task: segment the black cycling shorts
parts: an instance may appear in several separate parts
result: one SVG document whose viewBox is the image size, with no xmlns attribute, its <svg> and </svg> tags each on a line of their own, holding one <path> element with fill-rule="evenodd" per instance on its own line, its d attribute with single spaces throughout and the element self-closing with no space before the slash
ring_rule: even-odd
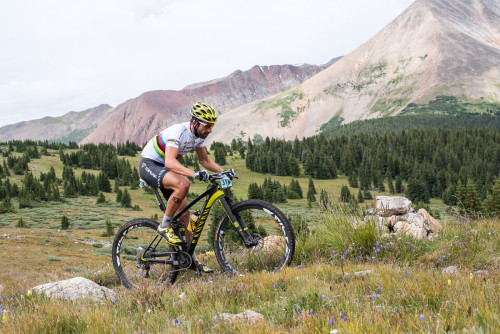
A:
<svg viewBox="0 0 500 334">
<path fill-rule="evenodd" d="M 162 181 L 164 176 L 169 170 L 165 166 L 158 162 L 151 159 L 146 158 L 142 158 L 140 162 L 140 169 L 139 167 L 140 174 L 140 178 L 146 182 L 150 185 L 160 189 L 167 202 L 173 191 L 172 189 L 165 189 Z"/>
</svg>

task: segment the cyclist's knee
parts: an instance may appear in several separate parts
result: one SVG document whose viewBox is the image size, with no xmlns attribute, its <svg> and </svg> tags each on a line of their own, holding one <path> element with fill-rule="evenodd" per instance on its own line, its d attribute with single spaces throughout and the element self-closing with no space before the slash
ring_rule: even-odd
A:
<svg viewBox="0 0 500 334">
<path fill-rule="evenodd" d="M 190 186 L 190 182 L 186 178 L 182 178 L 182 181 L 179 182 L 177 186 L 177 190 L 186 196 L 189 190 Z"/>
</svg>

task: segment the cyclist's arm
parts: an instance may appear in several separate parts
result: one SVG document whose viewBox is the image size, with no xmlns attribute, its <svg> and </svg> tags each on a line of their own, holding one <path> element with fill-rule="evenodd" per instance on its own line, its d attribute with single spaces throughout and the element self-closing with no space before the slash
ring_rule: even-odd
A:
<svg viewBox="0 0 500 334">
<path fill-rule="evenodd" d="M 178 148 L 171 146 L 167 146 L 165 149 L 165 167 L 171 171 L 178 174 L 191 177 L 193 175 L 194 171 L 182 165 L 177 159 L 178 152 Z"/>
<path fill-rule="evenodd" d="M 215 162 L 211 160 L 206 151 L 205 147 L 195 147 L 195 150 L 200 164 L 205 168 L 210 171 L 215 172 L 221 172 L 224 170 L 219 166 L 215 163 Z"/>
</svg>

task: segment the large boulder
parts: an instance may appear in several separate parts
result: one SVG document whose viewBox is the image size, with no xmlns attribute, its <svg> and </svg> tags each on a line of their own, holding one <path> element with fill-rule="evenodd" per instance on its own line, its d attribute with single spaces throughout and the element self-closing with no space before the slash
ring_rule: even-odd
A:
<svg viewBox="0 0 500 334">
<path fill-rule="evenodd" d="M 442 229 L 442 225 L 425 210 L 426 209 L 420 208 L 417 213 L 423 217 L 428 221 L 429 228 L 432 233 L 437 233 L 441 231 Z"/>
<path fill-rule="evenodd" d="M 44 293 L 50 298 L 56 297 L 68 300 L 75 300 L 85 298 L 89 298 L 97 301 L 112 300 L 114 301 L 116 297 L 116 293 L 114 291 L 99 285 L 94 282 L 83 277 L 74 278 L 57 282 L 40 285 L 33 288 L 33 292 Z"/>
<path fill-rule="evenodd" d="M 410 211 L 412 202 L 410 200 L 403 197 L 395 196 L 376 196 L 376 213 L 380 216 L 385 217 L 389 217 L 395 215 L 405 215 Z"/>
<path fill-rule="evenodd" d="M 403 197 L 377 196 L 377 206 L 375 210 L 377 214 L 367 211 L 368 215 L 364 217 L 364 222 L 369 222 L 375 224 L 378 232 L 383 235 L 391 235 L 388 233 L 404 233 L 419 239 L 432 236 L 432 234 L 437 234 L 442 228 L 441 224 L 431 216 L 428 213 L 425 209 L 420 209 L 417 213 L 411 206 L 411 201 Z M 355 228 L 360 227 L 356 223 Z"/>
</svg>

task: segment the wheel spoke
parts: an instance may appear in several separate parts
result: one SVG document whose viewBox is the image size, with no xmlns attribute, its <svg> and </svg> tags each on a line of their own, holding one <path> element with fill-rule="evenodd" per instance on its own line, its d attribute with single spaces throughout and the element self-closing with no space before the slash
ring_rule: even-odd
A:
<svg viewBox="0 0 500 334">
<path fill-rule="evenodd" d="M 171 252 L 170 247 L 167 243 L 159 239 L 153 242 L 157 236 L 156 228 L 157 224 L 153 220 L 139 219 L 126 224 L 118 233 L 113 244 L 113 261 L 115 269 L 123 284 L 128 287 L 142 284 L 147 281 L 159 284 L 166 282 L 173 283 L 177 274 L 172 274 L 173 266 L 159 263 L 153 263 L 146 261 L 150 257 L 152 252 L 157 252 L 166 253 Z M 158 259 L 167 260 L 168 256 Z M 176 276 L 172 280 L 172 275 Z"/>
<path fill-rule="evenodd" d="M 280 269 L 289 264 L 293 255 L 294 243 L 293 233 L 289 223 L 279 210 L 267 204 L 271 208 L 265 208 L 257 206 L 246 206 L 240 203 L 240 206 L 236 205 L 233 211 L 238 213 L 242 218 L 254 237 L 258 240 L 258 244 L 250 248 L 245 247 L 233 224 L 226 219 L 221 224 L 218 231 L 219 235 L 215 243 L 218 258 L 220 263 L 224 270 L 235 273 L 242 273 L 260 270 L 264 270 L 271 271 Z"/>
</svg>

